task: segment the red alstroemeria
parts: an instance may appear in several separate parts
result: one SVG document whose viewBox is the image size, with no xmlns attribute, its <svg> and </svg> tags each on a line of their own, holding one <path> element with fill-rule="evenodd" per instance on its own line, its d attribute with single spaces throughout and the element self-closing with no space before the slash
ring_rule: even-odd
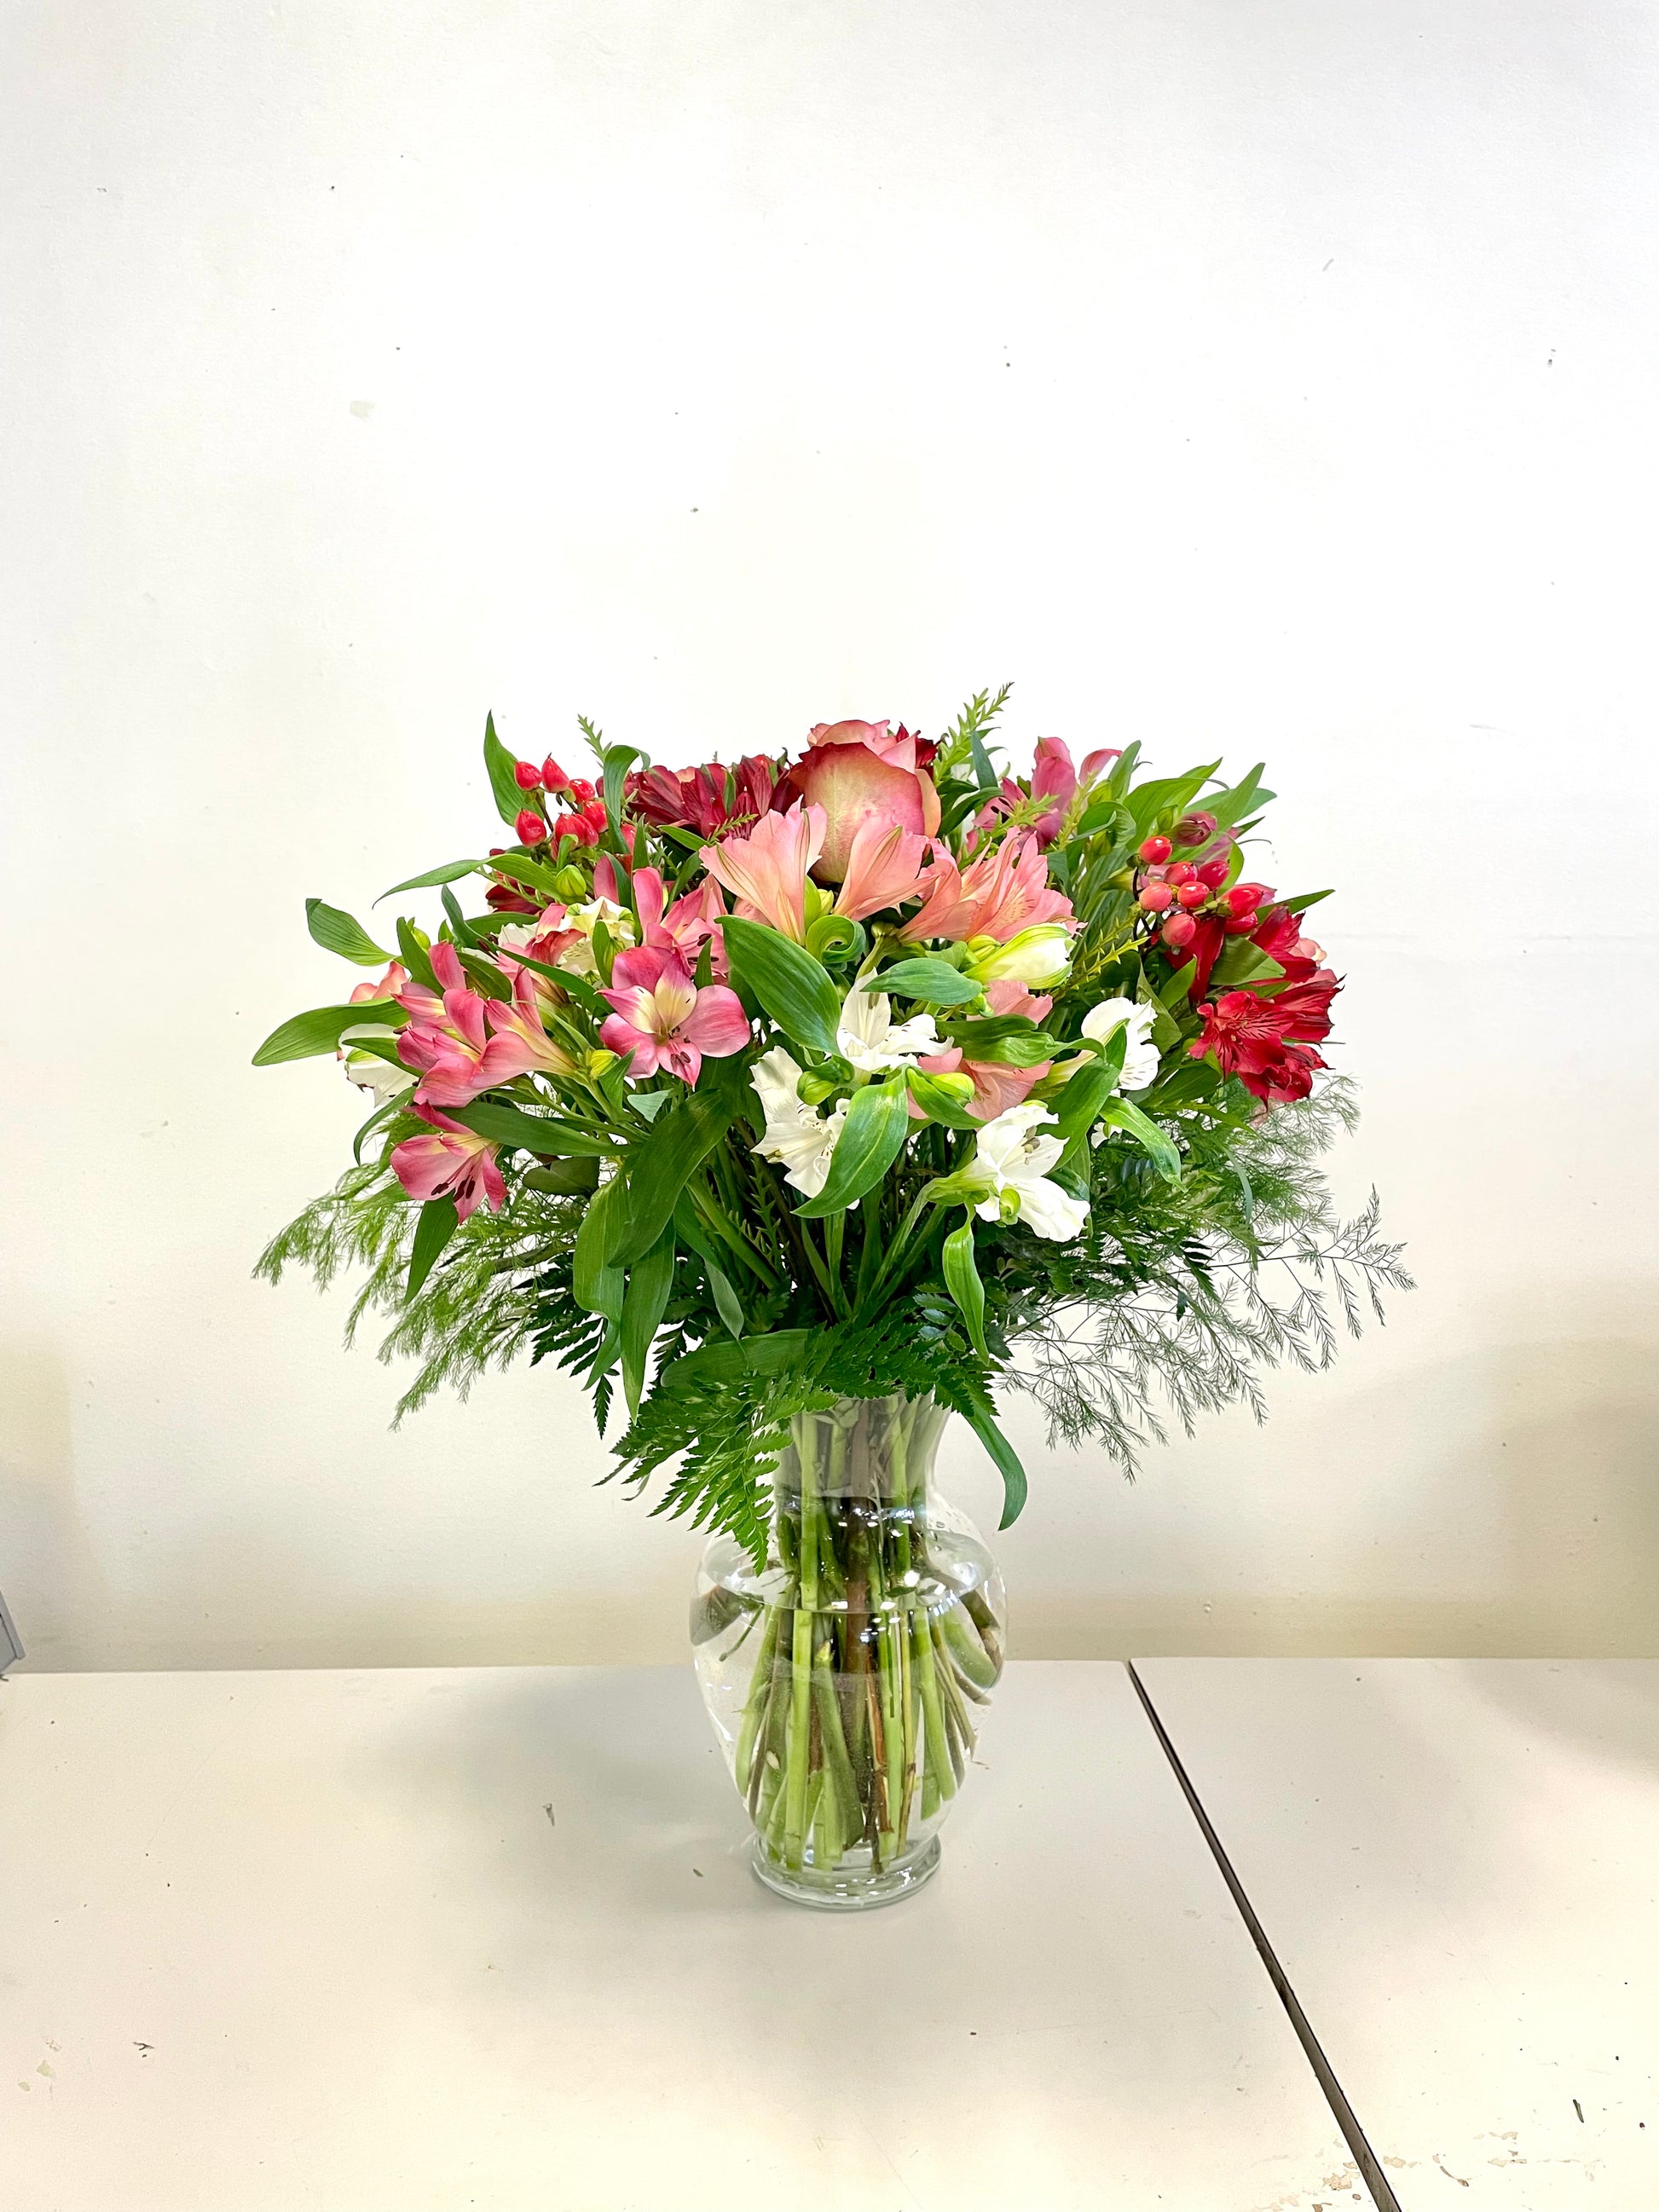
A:
<svg viewBox="0 0 1659 2212">
<path fill-rule="evenodd" d="M 908 939 L 942 939 L 958 941 L 985 935 L 1004 943 L 1025 928 L 1054 921 L 1070 926 L 1073 919 L 1071 900 L 1048 885 L 1046 864 L 1036 840 L 1028 832 L 1015 832 L 973 861 L 964 872 L 945 848 L 937 846 L 919 884 L 926 902 L 902 932 Z"/>
<path fill-rule="evenodd" d="M 812 869 L 817 881 L 839 885 L 847 875 L 854 841 L 861 829 L 872 823 L 884 832 L 897 828 L 916 836 L 933 836 L 940 823 L 940 801 L 930 775 L 919 765 L 920 741 L 903 727 L 892 733 L 887 722 L 845 721 L 813 727 L 810 750 L 787 773 L 779 786 L 775 805 L 799 799 L 823 810 L 825 830 L 823 848 Z"/>
<path fill-rule="evenodd" d="M 1247 990 L 1232 991 L 1199 1009 L 1204 1031 L 1188 1048 L 1194 1058 L 1212 1055 L 1224 1074 L 1237 1075 L 1248 1091 L 1269 1104 L 1290 1103 L 1309 1096 L 1314 1073 L 1328 1064 L 1313 1047 L 1330 1034 L 1330 1004 L 1340 984 L 1328 970 L 1268 997 Z"/>
<path fill-rule="evenodd" d="M 730 823 L 750 824 L 771 811 L 774 793 L 773 764 L 767 757 L 746 756 L 729 769 L 718 763 L 678 770 L 655 767 L 628 776 L 625 787 L 629 808 L 647 822 L 659 828 L 684 827 L 712 839 Z"/>
<path fill-rule="evenodd" d="M 687 967 L 674 951 L 644 945 L 618 953 L 613 964 L 612 984 L 600 994 L 615 1010 L 600 1026 L 601 1042 L 619 1057 L 633 1054 L 629 1074 L 641 1079 L 663 1068 L 695 1087 L 704 1054 L 722 1059 L 742 1050 L 750 1041 L 750 1025 L 735 991 L 718 983 L 698 990 Z"/>
<path fill-rule="evenodd" d="M 498 1146 L 427 1106 L 416 1103 L 411 1109 L 431 1126 L 432 1133 L 409 1137 L 392 1149 L 390 1164 L 409 1197 L 423 1201 L 443 1195 L 453 1196 L 459 1219 L 465 1221 L 481 1203 L 488 1212 L 499 1210 L 505 1201 L 505 1183 L 497 1162 Z"/>
</svg>

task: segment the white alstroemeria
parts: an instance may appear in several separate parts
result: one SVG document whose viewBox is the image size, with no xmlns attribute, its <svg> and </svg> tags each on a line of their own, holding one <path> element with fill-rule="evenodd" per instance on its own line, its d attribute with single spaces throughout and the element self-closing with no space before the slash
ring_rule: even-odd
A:
<svg viewBox="0 0 1659 2212">
<path fill-rule="evenodd" d="M 799 1099 L 797 1087 L 802 1071 L 785 1048 L 780 1046 L 760 1056 L 750 1067 L 750 1078 L 767 1122 L 762 1139 L 750 1148 L 759 1157 L 777 1161 L 785 1166 L 785 1181 L 810 1198 L 822 1192 L 847 1112 L 844 1103 L 825 1117 Z"/>
<path fill-rule="evenodd" d="M 1018 981 L 1029 990 L 1040 990 L 1064 977 L 1070 963 L 1072 945 L 1068 932 L 1056 922 L 1031 926 L 1001 945 L 975 939 L 969 947 L 974 955 L 964 973 L 981 983 L 1006 980 Z"/>
<path fill-rule="evenodd" d="M 890 999 L 884 994 L 854 988 L 848 993 L 840 1018 L 837 1042 L 839 1054 L 861 1073 L 878 1074 L 913 1066 L 920 1058 L 939 1054 L 946 1048 L 938 1035 L 933 1016 L 925 1013 L 897 1024 L 891 1023 Z"/>
<path fill-rule="evenodd" d="M 1008 1109 L 987 1124 L 978 1136 L 975 1158 L 960 1171 L 963 1181 L 987 1192 L 975 1210 L 986 1220 L 1017 1220 L 1050 1241 L 1069 1241 L 1079 1235 L 1090 1214 L 1087 1202 L 1072 1197 L 1048 1176 L 1048 1170 L 1057 1164 L 1065 1148 L 1060 1139 L 1043 1132 L 1055 1124 L 1056 1117 L 1043 1105 L 1028 1102 Z"/>
<path fill-rule="evenodd" d="M 1126 1030 L 1126 1048 L 1120 1087 L 1124 1091 L 1136 1091 L 1149 1086 L 1157 1078 L 1161 1056 L 1151 1040 L 1151 1034 L 1158 1018 L 1158 1009 L 1117 996 L 1100 1002 L 1086 1012 L 1081 1024 L 1083 1036 L 1104 1044 L 1119 1028 Z"/>
<path fill-rule="evenodd" d="M 371 1092 L 378 1108 L 411 1089 L 417 1079 L 416 1072 L 372 1052 L 349 1049 L 354 1041 L 371 1038 L 394 1043 L 398 1031 L 384 1024 L 368 1022 L 344 1029 L 340 1035 L 341 1056 L 347 1078 L 355 1085 Z"/>
<path fill-rule="evenodd" d="M 591 945 L 596 925 L 603 921 L 614 950 L 634 945 L 635 940 L 633 915 L 610 898 L 599 896 L 589 902 L 567 908 L 565 927 L 579 932 L 579 940 L 566 946 L 558 956 L 555 964 L 579 975 L 592 976 L 599 972 Z"/>
</svg>

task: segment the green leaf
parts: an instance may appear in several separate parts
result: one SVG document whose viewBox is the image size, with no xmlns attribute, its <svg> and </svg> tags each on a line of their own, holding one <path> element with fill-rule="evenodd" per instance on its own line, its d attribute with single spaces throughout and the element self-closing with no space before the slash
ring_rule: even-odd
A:
<svg viewBox="0 0 1659 2212">
<path fill-rule="evenodd" d="M 458 957 L 465 973 L 477 991 L 495 1002 L 510 1002 L 513 996 L 512 986 L 489 955 L 471 948 L 458 946 Z"/>
<path fill-rule="evenodd" d="M 942 1006 L 968 1003 L 982 996 L 982 988 L 941 958 L 919 957 L 902 960 L 854 987 L 865 992 L 884 992 Z"/>
<path fill-rule="evenodd" d="M 710 1240 L 706 1237 L 689 1200 L 684 1195 L 676 1205 L 673 1226 L 678 1240 L 690 1249 L 703 1264 L 717 1311 L 733 1339 L 742 1337 L 746 1320 L 736 1292 L 714 1254 Z"/>
<path fill-rule="evenodd" d="M 479 941 L 476 932 L 465 915 L 459 902 L 448 888 L 445 887 L 440 894 L 454 940 L 459 946 L 475 946 Z"/>
<path fill-rule="evenodd" d="M 412 1248 L 404 1301 L 412 1301 L 424 1283 L 437 1260 L 459 1224 L 455 1199 L 442 1195 L 425 1201 L 421 1208 Z"/>
<path fill-rule="evenodd" d="M 426 946 L 416 934 L 413 924 L 406 918 L 399 917 L 396 925 L 400 958 L 414 981 L 430 991 L 436 992 L 438 988 L 436 976 Z"/>
<path fill-rule="evenodd" d="M 1133 1137 L 1145 1148 L 1160 1175 L 1171 1183 L 1180 1181 L 1181 1158 L 1178 1149 L 1161 1128 L 1129 1100 L 1119 1097 L 1107 1100 L 1097 1118 L 1109 1126 L 1117 1127 Z"/>
<path fill-rule="evenodd" d="M 398 1028 L 409 1018 L 403 1010 L 390 1001 L 372 1001 L 310 1010 L 290 1018 L 267 1037 L 252 1058 L 254 1066 L 265 1066 L 332 1052 L 338 1048 L 341 1033 L 346 1028 L 370 1021 Z"/>
<path fill-rule="evenodd" d="M 985 1292 L 976 1268 L 974 1250 L 974 1216 L 969 1211 L 960 1225 L 945 1238 L 941 1258 L 942 1272 L 946 1287 L 963 1317 L 970 1340 L 981 1358 L 990 1358 L 984 1334 Z"/>
<path fill-rule="evenodd" d="M 368 1138 L 377 1128 L 383 1127 L 405 1109 L 406 1100 L 401 1096 L 388 1100 L 374 1111 L 359 1128 L 353 1140 L 354 1161 L 361 1166 L 362 1157 L 362 1147 Z"/>
<path fill-rule="evenodd" d="M 661 1321 L 672 1286 L 676 1246 L 672 1231 L 665 1234 L 630 1269 L 622 1313 L 620 1346 L 624 1392 L 630 1417 L 638 1410 L 649 1350 Z"/>
<path fill-rule="evenodd" d="M 516 823 L 517 815 L 528 805 L 529 796 L 519 787 L 515 775 L 516 760 L 499 738 L 495 729 L 492 714 L 488 714 L 483 741 L 483 757 L 495 802 L 501 818 L 510 824 Z"/>
<path fill-rule="evenodd" d="M 1188 1000 L 1196 974 L 1196 960 L 1188 959 L 1166 982 L 1158 995 L 1159 1002 L 1166 1008 L 1173 1008 Z"/>
<path fill-rule="evenodd" d="M 969 755 L 977 783 L 982 787 L 988 787 L 994 792 L 1000 788 L 1000 779 L 977 728 L 970 726 L 968 734 Z"/>
<path fill-rule="evenodd" d="M 520 1179 L 522 1186 L 556 1195 L 589 1194 L 598 1188 L 599 1162 L 596 1157 L 587 1155 L 556 1159 L 553 1164 L 525 1171 Z"/>
<path fill-rule="evenodd" d="M 1137 831 L 1143 836 L 1154 821 L 1166 815 L 1180 818 L 1219 766 L 1218 760 L 1176 777 L 1150 781 L 1127 793 L 1127 804 L 1133 817 Z"/>
<path fill-rule="evenodd" d="M 1203 801 L 1203 811 L 1213 816 L 1219 829 L 1226 829 L 1240 822 L 1246 815 L 1269 804 L 1277 794 L 1261 787 L 1266 763 L 1257 763 L 1239 784 L 1224 791 L 1208 795 Z"/>
<path fill-rule="evenodd" d="M 519 849 L 490 857 L 487 866 L 495 872 L 550 898 L 556 898 L 556 871 L 545 862 Z"/>
<path fill-rule="evenodd" d="M 1084 1066 L 1071 1078 L 1054 1103 L 1058 1125 L 1054 1133 L 1068 1148 L 1085 1140 L 1115 1090 L 1123 1056 L 1120 1049 L 1117 1070 L 1104 1062 Z"/>
<path fill-rule="evenodd" d="M 657 1243 L 669 1222 L 686 1182 L 726 1134 L 742 1107 L 742 1084 L 736 1079 L 690 1091 L 684 1103 L 662 1115 L 629 1146 L 626 1175 L 625 1223 L 619 1215 L 612 1257 L 620 1264 L 631 1264 Z"/>
<path fill-rule="evenodd" d="M 955 1095 L 939 1084 L 937 1078 L 915 1067 L 908 1072 L 908 1087 L 913 1097 L 930 1119 L 947 1127 L 975 1133 L 985 1127 L 983 1119 L 975 1117 Z"/>
<path fill-rule="evenodd" d="M 447 864 L 393 886 L 374 901 L 376 904 L 403 891 L 443 885 L 456 881 L 469 874 L 483 871 L 492 864 L 488 861 L 468 860 Z"/>
<path fill-rule="evenodd" d="M 1282 977 L 1285 972 L 1283 966 L 1243 937 L 1230 939 L 1211 972 L 1212 988 L 1230 989 L 1252 982 Z"/>
<path fill-rule="evenodd" d="M 969 1020 L 949 1024 L 947 1032 L 951 1042 L 959 1044 L 966 1060 L 1026 1068 L 1053 1059 L 1065 1048 L 1061 1042 L 1022 1016 L 1003 1016 L 981 1021 Z"/>
<path fill-rule="evenodd" d="M 305 901 L 308 930 L 313 940 L 323 947 L 355 963 L 366 966 L 382 965 L 392 957 L 370 939 L 352 915 L 328 905 L 319 898 L 311 897 Z"/>
<path fill-rule="evenodd" d="M 618 832 L 622 823 L 625 775 L 631 763 L 647 758 L 640 749 L 631 745 L 620 744 L 605 746 L 603 755 L 603 790 L 606 811 L 612 832 Z"/>
<path fill-rule="evenodd" d="M 724 921 L 725 939 L 734 977 L 745 986 L 775 1024 L 797 1042 L 827 1055 L 835 1054 L 842 1002 L 835 985 L 821 964 L 802 947 L 765 925 L 730 917 Z"/>
<path fill-rule="evenodd" d="M 623 1187 L 619 1179 L 614 1179 L 599 1189 L 586 1208 L 573 1254 L 572 1290 L 578 1304 L 617 1323 L 621 1322 L 625 1292 L 625 1273 L 610 1257 L 614 1224 L 622 1218 L 617 1212 Z"/>
<path fill-rule="evenodd" d="M 1300 915 L 1334 894 L 1329 889 L 1274 902 L 1293 915 Z"/>
<path fill-rule="evenodd" d="M 874 1188 L 902 1152 L 910 1127 L 906 1074 L 902 1071 L 884 1082 L 867 1085 L 853 1092 L 845 1121 L 833 1154 L 828 1177 L 820 1194 L 793 1209 L 799 1218 L 815 1218 L 842 1212 Z"/>
<path fill-rule="evenodd" d="M 466 1106 L 444 1109 L 457 1121 L 490 1141 L 554 1157 L 616 1157 L 623 1148 L 616 1140 L 555 1117 L 533 1116 L 513 1107 L 481 1100 Z"/>
<path fill-rule="evenodd" d="M 1005 1501 L 999 1529 L 1007 1529 L 1018 1516 L 1027 1498 L 1027 1479 L 1022 1463 L 995 1421 L 989 1404 L 979 1399 L 967 1417 L 1004 1479 Z"/>
</svg>

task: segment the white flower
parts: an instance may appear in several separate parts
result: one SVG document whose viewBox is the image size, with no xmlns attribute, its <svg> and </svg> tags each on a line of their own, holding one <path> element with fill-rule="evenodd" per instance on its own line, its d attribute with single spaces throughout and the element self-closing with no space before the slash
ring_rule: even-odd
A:
<svg viewBox="0 0 1659 2212">
<path fill-rule="evenodd" d="M 587 902 L 572 906 L 567 910 L 565 927 L 579 933 L 579 940 L 564 947 L 554 963 L 569 972 L 589 977 L 599 973 L 591 943 L 596 924 L 604 921 L 614 950 L 633 945 L 635 941 L 632 914 L 603 895 Z"/>
<path fill-rule="evenodd" d="M 981 1219 L 1016 1219 L 1051 1241 L 1070 1241 L 1080 1233 L 1090 1213 L 1086 1201 L 1073 1198 L 1046 1176 L 1065 1151 L 1060 1138 L 1041 1133 L 1057 1118 L 1041 1104 L 1028 1103 L 1010 1109 L 987 1124 L 978 1136 L 975 1158 L 963 1172 L 965 1179 L 988 1192 L 975 1209 Z"/>
<path fill-rule="evenodd" d="M 1031 990 L 1058 981 L 1066 972 L 1071 957 L 1071 939 L 1066 929 L 1056 922 L 1029 927 L 1002 945 L 993 945 L 971 961 L 965 973 L 979 982 L 1015 979 Z"/>
<path fill-rule="evenodd" d="M 1161 1056 L 1151 1040 L 1151 1032 L 1158 1018 L 1157 1008 L 1119 997 L 1101 1001 L 1085 1013 L 1081 1026 L 1084 1036 L 1104 1044 L 1119 1028 L 1126 1029 L 1126 1050 L 1120 1086 L 1124 1091 L 1136 1091 L 1149 1086 L 1157 1078 Z"/>
<path fill-rule="evenodd" d="M 931 1015 L 923 1013 L 897 1025 L 891 1023 L 890 1000 L 886 995 L 855 988 L 848 993 L 842 1011 L 837 1042 L 839 1053 L 856 1069 L 873 1075 L 913 1066 L 920 1057 L 940 1054 L 945 1048 Z"/>
<path fill-rule="evenodd" d="M 785 1165 L 785 1181 L 811 1198 L 822 1191 L 846 1115 L 845 1103 L 825 1117 L 800 1100 L 796 1088 L 802 1070 L 781 1045 L 761 1055 L 750 1066 L 750 1078 L 765 1115 L 766 1127 L 761 1140 L 750 1148 L 759 1157 L 778 1161 Z"/>
<path fill-rule="evenodd" d="M 345 1071 L 350 1082 L 373 1093 L 377 1106 L 382 1106 L 412 1088 L 417 1079 L 416 1072 L 388 1061 L 376 1054 L 354 1051 L 345 1055 Z"/>
</svg>

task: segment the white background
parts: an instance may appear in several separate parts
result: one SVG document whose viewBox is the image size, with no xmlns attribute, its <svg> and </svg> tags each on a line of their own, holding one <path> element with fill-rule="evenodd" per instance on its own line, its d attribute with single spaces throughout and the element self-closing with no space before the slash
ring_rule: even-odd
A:
<svg viewBox="0 0 1659 2212">
<path fill-rule="evenodd" d="M 1276 844 L 1251 870 L 1287 887 L 1339 886 L 1319 928 L 1347 983 L 1333 1059 L 1362 1081 L 1368 1118 L 1335 1169 L 1351 1200 L 1376 1182 L 1423 1287 L 1324 1378 L 1279 1377 L 1266 1430 L 1234 1416 L 1151 1458 L 1132 1489 L 1097 1455 L 1054 1455 L 1017 1405 L 1033 1497 L 1000 1547 L 1026 1656 L 1143 1651 L 1633 1651 L 1650 1647 L 1656 1558 L 1654 1150 L 1655 19 L 1638 6 L 1457 0 L 662 4 L 10 4 L 4 13 L 4 958 L 0 1578 L 38 1665 L 51 1667 L 673 1657 L 697 1538 L 593 1484 L 607 1462 L 574 1386 L 521 1371 L 387 1431 L 398 1377 L 338 1345 L 346 1299 L 249 1280 L 263 1238 L 335 1174 L 359 1112 L 329 1061 L 253 1073 L 248 1054 L 278 1019 L 353 981 L 305 937 L 307 893 L 364 912 L 387 882 L 477 847 L 494 825 L 477 752 L 485 707 L 524 752 L 572 751 L 578 709 L 671 763 L 795 744 L 817 719 L 891 714 L 937 731 L 967 690 L 1013 676 L 1018 736 L 1145 745 L 1161 769 L 1268 760 Z M 946 1448 L 951 1489 L 991 1524 L 998 1486 L 968 1437 Z"/>
</svg>

